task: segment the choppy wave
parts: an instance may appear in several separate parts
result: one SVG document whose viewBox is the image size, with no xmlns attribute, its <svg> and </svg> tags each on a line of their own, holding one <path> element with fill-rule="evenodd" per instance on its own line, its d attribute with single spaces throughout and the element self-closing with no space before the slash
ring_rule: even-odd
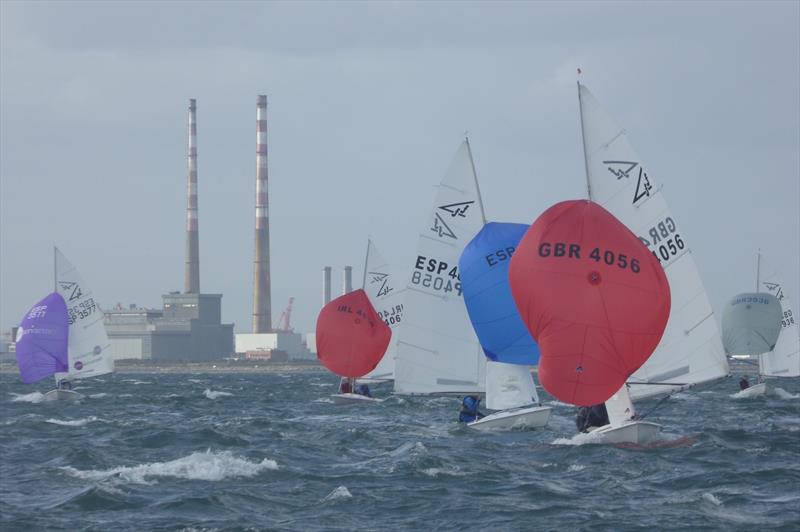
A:
<svg viewBox="0 0 800 532">
<path fill-rule="evenodd" d="M 345 499 L 352 498 L 352 495 L 346 486 L 338 486 L 329 494 L 323 499 L 323 502 L 332 501 L 340 499 Z"/>
<path fill-rule="evenodd" d="M 11 402 L 18 402 L 41 403 L 44 397 L 44 393 L 36 392 L 25 394 L 21 394 L 11 393 L 12 397 Z"/>
<path fill-rule="evenodd" d="M 156 462 L 133 466 L 125 466 L 104 470 L 92 470 L 84 471 L 68 466 L 62 468 L 67 473 L 80 479 L 92 481 L 103 481 L 111 479 L 118 479 L 125 482 L 148 484 L 148 478 L 156 478 L 171 477 L 192 480 L 219 481 L 227 478 L 238 477 L 252 477 L 264 471 L 277 469 L 278 465 L 274 460 L 264 459 L 260 462 L 254 462 L 234 456 L 230 451 L 213 452 L 209 450 L 205 452 L 195 452 L 188 456 L 167 462 Z"/>
<path fill-rule="evenodd" d="M 62 426 L 81 427 L 93 422 L 105 421 L 95 416 L 88 416 L 90 417 L 74 420 L 61 420 L 52 418 L 45 420 L 45 422 Z"/>
<path fill-rule="evenodd" d="M 207 388 L 204 392 L 205 397 L 209 399 L 216 399 L 220 397 L 229 397 L 235 395 L 231 393 L 223 391 L 214 391 Z"/>
<path fill-rule="evenodd" d="M 95 399 L 102 398 L 108 396 L 108 393 L 106 393 L 102 393 L 91 394 L 87 396 L 90 398 Z"/>
<path fill-rule="evenodd" d="M 781 399 L 800 399 L 800 394 L 792 394 L 788 392 L 782 388 L 777 387 L 772 390 L 775 396 Z"/>
<path fill-rule="evenodd" d="M 702 498 L 703 500 L 708 502 L 716 506 L 720 506 L 724 503 L 717 497 L 713 494 L 709 492 L 705 492 L 707 493 L 703 493 Z"/>
</svg>

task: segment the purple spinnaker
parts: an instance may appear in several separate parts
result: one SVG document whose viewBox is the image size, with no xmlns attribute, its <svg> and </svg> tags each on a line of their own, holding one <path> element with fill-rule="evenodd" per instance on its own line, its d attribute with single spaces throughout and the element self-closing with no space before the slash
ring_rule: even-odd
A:
<svg viewBox="0 0 800 532">
<path fill-rule="evenodd" d="M 52 375 L 57 372 L 66 372 L 68 368 L 68 319 L 65 301 L 59 294 L 54 292 L 47 296 L 28 311 L 17 332 L 16 353 L 17 362 L 22 381 L 27 384 L 35 382 Z"/>
</svg>

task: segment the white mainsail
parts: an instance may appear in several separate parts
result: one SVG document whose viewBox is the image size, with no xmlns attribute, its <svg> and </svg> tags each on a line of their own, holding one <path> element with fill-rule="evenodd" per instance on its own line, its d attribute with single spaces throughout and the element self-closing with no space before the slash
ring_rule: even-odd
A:
<svg viewBox="0 0 800 532">
<path fill-rule="evenodd" d="M 522 365 L 487 361 L 486 374 L 486 407 L 492 410 L 503 410 L 512 409 L 539 403 L 539 399 L 532 376 L 530 372 L 530 367 Z"/>
<path fill-rule="evenodd" d="M 671 311 L 666 330 L 656 350 L 644 365 L 631 376 L 629 391 L 633 399 L 669 392 L 689 385 L 715 380 L 730 374 L 714 315 L 691 253 L 685 234 L 668 208 L 661 189 L 647 172 L 628 140 L 625 130 L 621 129 L 600 105 L 586 87 L 578 83 L 585 160 L 590 199 L 602 205 L 637 235 L 664 267 L 671 289 Z M 669 383 L 665 385 L 634 384 L 638 383 Z"/>
<path fill-rule="evenodd" d="M 68 342 L 68 351 L 69 369 L 67 373 L 55 373 L 55 381 L 78 379 L 110 373 L 115 369 L 109 341 L 104 326 L 104 314 L 94 299 L 91 289 L 85 283 L 75 268 L 57 248 L 55 248 L 55 280 L 56 290 L 63 298 L 66 303 L 69 323 Z"/>
<path fill-rule="evenodd" d="M 392 336 L 396 335 L 403 318 L 403 308 L 402 295 L 406 288 L 398 286 L 398 276 L 394 274 L 390 265 L 379 252 L 373 241 L 369 238 L 365 262 L 363 288 L 378 314 L 392 330 Z M 386 352 L 376 368 L 363 378 L 367 379 L 390 380 L 394 378 L 396 341 L 391 341 Z"/>
<path fill-rule="evenodd" d="M 417 252 L 409 264 L 412 273 L 403 298 L 403 320 L 397 334 L 394 389 L 396 393 L 408 394 L 457 393 L 483 392 L 485 379 L 485 357 L 473 329 L 462 299 L 458 268 L 458 261 L 464 247 L 484 225 L 485 218 L 468 140 L 464 140 L 438 188 L 432 211 L 426 219 L 419 236 Z"/>
<path fill-rule="evenodd" d="M 774 348 L 771 352 L 763 353 L 759 359 L 760 375 L 775 377 L 793 377 L 800 376 L 800 336 L 796 319 L 791 309 L 789 300 L 786 295 L 775 271 L 767 266 L 764 270 L 767 274 L 759 277 L 760 288 L 775 296 L 780 302 L 782 311 L 781 330 Z M 763 265 L 763 258 L 760 263 Z"/>
</svg>

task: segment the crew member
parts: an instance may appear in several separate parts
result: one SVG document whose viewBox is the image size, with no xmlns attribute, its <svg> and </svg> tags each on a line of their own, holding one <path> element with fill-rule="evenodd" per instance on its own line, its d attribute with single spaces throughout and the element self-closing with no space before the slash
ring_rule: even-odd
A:
<svg viewBox="0 0 800 532">
<path fill-rule="evenodd" d="M 465 396 L 462 402 L 462 406 L 459 415 L 459 422 L 468 423 L 484 417 L 484 414 L 479 411 L 480 398 L 476 395 Z"/>
</svg>

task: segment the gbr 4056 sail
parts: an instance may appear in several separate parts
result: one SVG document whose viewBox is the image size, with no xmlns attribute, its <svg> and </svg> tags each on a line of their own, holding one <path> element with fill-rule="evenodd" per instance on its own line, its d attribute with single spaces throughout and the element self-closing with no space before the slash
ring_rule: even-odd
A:
<svg viewBox="0 0 800 532">
<path fill-rule="evenodd" d="M 670 285 L 672 302 L 668 324 L 662 339 L 652 356 L 629 380 L 630 396 L 635 399 L 677 390 L 687 386 L 718 379 L 730 373 L 714 315 L 689 247 L 689 241 L 665 200 L 661 189 L 647 170 L 629 142 L 625 130 L 619 127 L 584 85 L 578 83 L 583 142 L 589 198 L 603 206 L 638 236 L 664 268 Z"/>
</svg>

